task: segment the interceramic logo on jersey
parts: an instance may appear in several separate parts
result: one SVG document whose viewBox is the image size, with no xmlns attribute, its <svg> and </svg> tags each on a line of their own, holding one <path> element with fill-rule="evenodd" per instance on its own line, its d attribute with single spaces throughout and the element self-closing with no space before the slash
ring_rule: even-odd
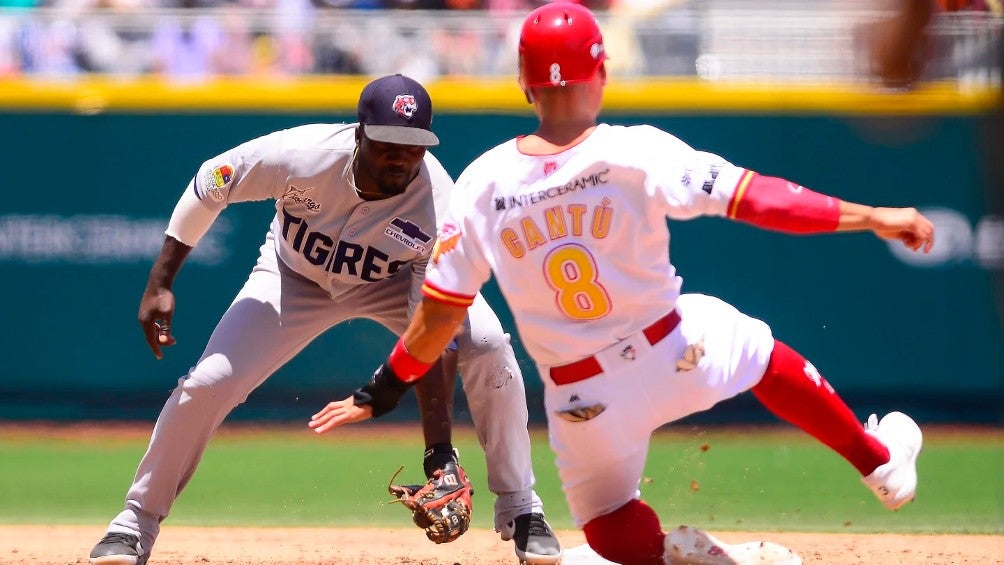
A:
<svg viewBox="0 0 1004 565">
<path fill-rule="evenodd" d="M 500 211 L 531 206 L 572 192 L 581 191 L 608 184 L 610 169 L 606 168 L 590 174 L 584 174 L 575 179 L 560 185 L 530 192 L 512 195 L 493 196 L 495 211 Z"/>
</svg>

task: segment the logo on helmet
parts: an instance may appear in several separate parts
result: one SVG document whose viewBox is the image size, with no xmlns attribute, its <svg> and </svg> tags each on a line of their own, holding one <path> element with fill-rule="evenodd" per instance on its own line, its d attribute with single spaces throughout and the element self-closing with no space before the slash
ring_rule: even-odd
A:
<svg viewBox="0 0 1004 565">
<path fill-rule="evenodd" d="M 599 58 L 604 52 L 604 46 L 600 43 L 593 43 L 590 48 L 590 54 L 593 59 Z"/>
<path fill-rule="evenodd" d="M 394 112 L 403 117 L 410 120 L 417 110 L 417 104 L 414 95 L 397 95 L 393 104 L 393 108 Z"/>
</svg>

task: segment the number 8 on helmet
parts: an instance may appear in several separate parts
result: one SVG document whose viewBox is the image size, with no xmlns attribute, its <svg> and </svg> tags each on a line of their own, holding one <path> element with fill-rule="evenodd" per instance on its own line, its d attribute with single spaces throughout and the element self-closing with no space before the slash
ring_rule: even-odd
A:
<svg viewBox="0 0 1004 565">
<path fill-rule="evenodd" d="M 570 83 L 585 82 L 592 78 L 607 58 L 599 25 L 591 12 L 581 5 L 565 2 L 548 3 L 533 11 L 525 20 L 521 32 L 519 48 L 520 83 L 525 91 L 530 87 L 553 86 L 563 86 Z"/>
</svg>

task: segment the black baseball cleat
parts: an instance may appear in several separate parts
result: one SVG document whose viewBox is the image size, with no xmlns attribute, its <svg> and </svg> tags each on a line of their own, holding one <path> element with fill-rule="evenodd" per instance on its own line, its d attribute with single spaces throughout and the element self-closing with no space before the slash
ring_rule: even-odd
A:
<svg viewBox="0 0 1004 565">
<path fill-rule="evenodd" d="M 89 556 L 91 565 L 145 565 L 150 554 L 139 556 L 139 539 L 138 535 L 116 532 L 106 534 L 93 548 Z"/>
<path fill-rule="evenodd" d="M 500 533 L 503 540 L 513 540 L 515 552 L 522 565 L 553 565 L 561 562 L 562 552 L 560 543 L 542 513 L 534 512 L 520 515 L 503 527 Z"/>
</svg>

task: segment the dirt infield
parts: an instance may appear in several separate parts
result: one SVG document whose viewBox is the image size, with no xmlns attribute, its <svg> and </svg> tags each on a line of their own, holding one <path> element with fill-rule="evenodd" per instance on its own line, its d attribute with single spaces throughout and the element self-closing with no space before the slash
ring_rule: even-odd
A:
<svg viewBox="0 0 1004 565">
<path fill-rule="evenodd" d="M 250 528 L 202 528 L 165 526 L 150 564 L 304 565 L 337 564 L 370 565 L 442 565 L 467 564 L 488 565 L 516 563 L 510 543 L 500 541 L 494 531 L 472 530 L 452 544 L 437 546 L 427 541 L 414 529 Z M 734 542 L 768 539 L 794 548 L 807 563 L 841 565 L 1004 564 L 1004 536 L 903 535 L 876 535 L 715 532 L 723 541 Z M 87 552 L 104 531 L 102 526 L 0 526 L 0 563 L 7 565 L 59 565 L 87 563 Z M 566 548 L 585 543 L 580 532 L 558 531 L 559 536 Z M 566 560 L 564 565 L 575 565 L 574 560 Z"/>
<path fill-rule="evenodd" d="M 417 528 L 324 528 L 176 527 L 165 523 L 150 565 L 226 564 L 231 565 L 468 565 L 516 564 L 511 542 L 501 542 L 496 533 L 488 530 L 471 530 L 453 544 L 437 546 L 426 540 Z M 834 534 L 778 532 L 715 532 L 723 541 L 734 543 L 765 539 L 792 547 L 807 564 L 848 565 L 894 564 L 899 565 L 1004 565 L 1004 536 L 972 535 Z M 89 549 L 104 534 L 105 522 L 87 526 L 55 525 L 0 525 L 0 565 L 49 565 L 86 564 Z M 15 425 L 0 422 L 0 438 L 45 437 L 108 442 L 109 438 L 144 439 L 150 434 L 148 425 L 99 425 L 77 424 L 68 427 L 52 424 Z M 566 550 L 584 543 L 582 532 L 563 530 L 557 532 Z M 258 429 L 228 426 L 220 434 L 259 433 Z M 574 559 L 566 559 L 563 565 L 577 565 Z M 379 437 L 386 437 L 386 427 Z"/>
</svg>

